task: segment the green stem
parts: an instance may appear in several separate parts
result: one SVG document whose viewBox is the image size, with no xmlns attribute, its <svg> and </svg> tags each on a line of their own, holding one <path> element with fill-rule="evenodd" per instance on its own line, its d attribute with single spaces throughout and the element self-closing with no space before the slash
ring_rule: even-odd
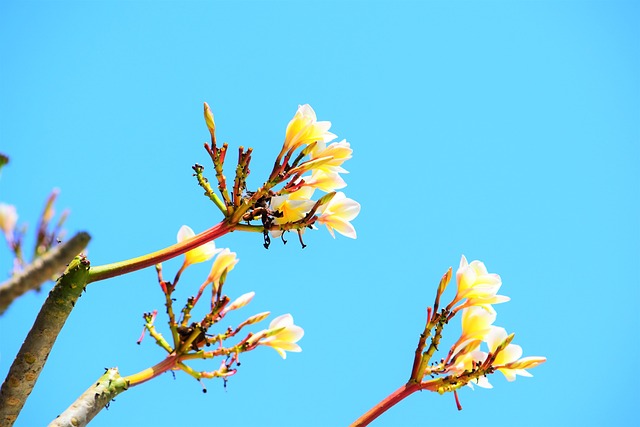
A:
<svg viewBox="0 0 640 427">
<path fill-rule="evenodd" d="M 191 238 L 155 252 L 142 256 L 119 262 L 99 266 L 90 268 L 88 283 L 95 282 L 139 270 L 173 258 L 185 253 L 232 231 L 239 226 L 224 220 L 218 224 Z"/>
<path fill-rule="evenodd" d="M 264 231 L 264 227 L 260 225 L 241 224 L 237 224 L 234 228 L 234 230 L 252 232 L 257 232 L 261 233 Z"/>
<path fill-rule="evenodd" d="M 430 324 L 435 324 L 435 331 L 430 344 L 427 350 L 423 352 L 418 369 L 412 373 L 412 381 L 421 381 L 425 375 L 427 366 L 433 355 L 438 350 L 438 345 L 442 336 L 444 325 L 448 320 L 446 312 L 442 312 L 439 315 L 434 313 L 434 319 L 430 320 Z M 429 333 L 430 335 L 430 328 Z"/>
<path fill-rule="evenodd" d="M 203 175 L 204 167 L 197 165 L 193 167 L 195 172 L 196 177 L 199 184 L 205 191 L 205 194 L 216 205 L 225 216 L 228 214 L 226 205 L 222 201 L 213 190 L 209 182 Z"/>
<path fill-rule="evenodd" d="M 420 382 L 422 379 L 423 360 L 422 353 L 426 344 L 426 340 L 428 336 L 430 336 L 432 326 L 430 320 L 424 330 L 420 337 L 418 345 L 415 351 L 414 360 L 410 381 L 416 382 Z"/>
</svg>

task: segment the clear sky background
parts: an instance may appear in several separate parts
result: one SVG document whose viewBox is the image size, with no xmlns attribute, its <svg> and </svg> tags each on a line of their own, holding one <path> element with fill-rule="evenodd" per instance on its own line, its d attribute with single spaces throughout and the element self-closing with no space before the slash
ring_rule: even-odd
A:
<svg viewBox="0 0 640 427">
<path fill-rule="evenodd" d="M 202 232 L 222 218 L 197 186 L 190 167 L 197 162 L 212 170 L 202 144 L 209 137 L 201 114 L 204 100 L 213 107 L 220 140 L 255 148 L 249 185 L 261 185 L 281 145 L 286 125 L 300 104 L 309 103 L 354 150 L 345 192 L 363 205 L 355 224 L 359 239 L 331 238 L 325 229 L 305 234 L 307 249 L 301 250 L 294 237 L 285 247 L 277 240 L 267 252 L 258 234 L 234 233 L 216 242 L 237 252 L 240 260 L 224 289 L 232 297 L 254 290 L 258 294 L 243 315 L 270 309 L 274 316 L 290 312 L 307 333 L 300 343 L 304 351 L 283 360 L 268 347 L 243 356 L 241 369 L 224 390 L 222 381 L 208 381 L 208 394 L 187 374 L 166 375 L 126 392 L 94 420 L 93 426 L 186 425 L 338 426 L 348 424 L 407 380 L 417 340 L 439 279 L 449 266 L 457 267 L 461 254 L 484 261 L 491 272 L 500 273 L 509 303 L 497 306 L 497 324 L 514 333 L 526 355 L 546 355 L 548 362 L 512 384 L 494 374 L 492 390 L 461 390 L 462 412 L 457 411 L 452 394 L 416 393 L 379 418 L 375 426 L 494 425 L 630 425 L 637 421 L 640 263 L 640 7 L 633 1 L 354 2 L 5 2 L 0 3 L 0 150 L 12 157 L 0 180 L 0 201 L 17 205 L 21 221 L 34 226 L 46 197 L 53 186 L 61 189 L 58 207 L 72 210 L 66 229 L 92 233 L 89 258 L 94 266 L 141 255 L 172 244 L 182 223 Z M 126 376 L 159 362 L 165 353 L 148 338 L 137 347 L 143 312 L 164 307 L 153 269 L 90 285 L 67 322 L 16 426 L 47 424 L 112 365 Z M 43 292 L 24 295 L 0 320 L 0 375 L 3 379 L 51 284 Z M 209 271 L 209 264 L 190 268 L 180 281 L 179 302 L 193 293 Z M 4 245 L 0 251 L 0 271 L 6 275 L 12 262 Z M 452 342 L 460 331 L 457 319 L 445 333 Z M 164 264 L 169 277 L 181 260 Z M 217 369 L 215 361 L 200 368 Z"/>
</svg>

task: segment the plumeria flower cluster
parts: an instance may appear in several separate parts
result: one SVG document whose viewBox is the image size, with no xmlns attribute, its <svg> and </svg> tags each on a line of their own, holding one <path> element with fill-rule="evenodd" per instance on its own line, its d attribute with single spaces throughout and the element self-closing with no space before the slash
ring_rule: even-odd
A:
<svg viewBox="0 0 640 427">
<path fill-rule="evenodd" d="M 286 359 L 286 352 L 300 352 L 301 348 L 297 343 L 304 335 L 303 329 L 294 324 L 293 317 L 289 314 L 282 315 L 272 320 L 268 328 L 255 332 L 243 332 L 246 327 L 261 322 L 269 316 L 270 312 L 262 312 L 250 316 L 236 326 L 214 332 L 212 328 L 231 312 L 247 306 L 255 296 L 255 292 L 248 292 L 232 301 L 228 296 L 223 294 L 223 289 L 228 273 L 232 271 L 238 262 L 237 254 L 227 249 L 218 249 L 213 241 L 185 253 L 184 262 L 171 282 L 164 280 L 160 263 L 156 268 L 159 283 L 165 297 L 165 302 L 173 343 L 169 343 L 155 328 L 156 311 L 145 313 L 143 317 L 145 321 L 143 332 L 138 341 L 139 345 L 147 332 L 168 353 L 167 358 L 152 368 L 126 378 L 130 386 L 137 385 L 167 371 L 181 370 L 197 379 L 220 377 L 226 379 L 237 372 L 240 354 L 253 350 L 260 346 L 269 346 Z M 205 262 L 214 259 L 209 274 L 200 286 L 196 294 L 188 298 L 179 315 L 174 312 L 174 302 L 173 293 L 185 268 L 195 264 Z M 216 357 L 222 359 L 218 369 L 211 371 L 195 371 L 184 362 L 195 359 L 211 359 Z M 209 291 L 206 300 L 210 301 L 207 312 L 200 321 L 192 321 L 192 311 Z M 177 235 L 178 243 L 196 235 L 190 227 L 182 226 Z M 242 334 L 242 338 L 230 344 L 231 338 L 238 337 Z"/>
<path fill-rule="evenodd" d="M 211 135 L 211 143 L 205 143 L 205 148 L 213 161 L 217 183 L 217 193 L 203 175 L 204 167 L 198 164 L 193 167 L 199 183 L 204 189 L 206 194 L 224 214 L 228 223 L 235 228 L 251 231 L 261 231 L 264 237 L 264 246 L 268 248 L 272 237 L 282 237 L 287 231 L 296 231 L 303 247 L 302 234 L 306 228 L 313 228 L 316 223 L 325 225 L 334 238 L 335 231 L 347 237 L 356 238 L 356 231 L 351 223 L 359 213 L 360 205 L 340 191 L 347 185 L 341 174 L 349 173 L 342 165 L 352 157 L 352 150 L 347 140 L 335 141 L 336 135 L 330 132 L 331 122 L 318 120 L 315 111 L 308 105 L 301 105 L 286 128 L 284 142 L 268 178 L 257 190 L 251 191 L 247 189 L 247 178 L 250 172 L 249 165 L 253 149 L 239 147 L 238 161 L 233 185 L 228 184 L 222 169 L 229 144 L 219 145 L 216 140 L 214 119 L 209 106 L 205 103 L 205 119 Z M 325 194 L 315 197 L 316 190 Z"/>
<path fill-rule="evenodd" d="M 508 334 L 504 328 L 494 325 L 497 315 L 492 305 L 507 302 L 510 298 L 497 294 L 502 284 L 500 275 L 488 272 L 484 264 L 479 261 L 468 262 L 463 255 L 456 276 L 457 288 L 455 296 L 447 306 L 440 310 L 440 300 L 452 277 L 452 269 L 448 270 L 443 277 L 438 288 L 434 305 L 427 310 L 428 314 L 425 328 L 418 345 L 410 382 L 420 383 L 420 388 L 442 393 L 450 391 L 454 392 L 458 409 L 462 408 L 456 391 L 465 385 L 472 388 L 476 385 L 486 388 L 492 387 L 486 377 L 498 370 L 510 381 L 514 381 L 517 375 L 524 376 L 531 376 L 527 369 L 535 367 L 546 361 L 545 357 L 522 357 L 523 351 L 521 347 L 512 343 L 515 334 Z M 450 349 L 446 357 L 432 363 L 430 361 L 438 349 L 444 327 L 457 313 L 461 314 L 462 333 Z M 480 350 L 483 343 L 487 346 L 487 351 Z M 430 337 L 430 345 L 426 344 Z"/>
</svg>

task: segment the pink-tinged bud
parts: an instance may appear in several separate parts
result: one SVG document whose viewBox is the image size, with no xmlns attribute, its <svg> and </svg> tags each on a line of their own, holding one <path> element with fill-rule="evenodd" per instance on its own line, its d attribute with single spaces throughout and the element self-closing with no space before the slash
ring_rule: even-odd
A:
<svg viewBox="0 0 640 427">
<path fill-rule="evenodd" d="M 452 271 L 453 271 L 450 266 L 449 268 L 442 278 L 441 280 L 440 278 L 440 283 L 438 286 L 438 290 L 436 293 L 436 302 L 434 306 L 436 311 L 438 308 L 438 304 L 440 304 L 440 298 L 449 285 L 449 283 L 451 280 Z"/>
<path fill-rule="evenodd" d="M 515 333 L 513 333 L 504 338 L 504 339 L 495 349 L 493 352 L 494 354 L 503 351 L 506 347 L 510 345 L 510 344 L 513 340 L 515 336 Z"/>
<path fill-rule="evenodd" d="M 446 289 L 452 277 L 452 268 L 450 267 L 447 271 L 442 277 L 437 290 L 438 295 L 441 295 Z"/>
<path fill-rule="evenodd" d="M 257 323 L 265 319 L 271 314 L 268 310 L 267 312 L 265 312 L 259 313 L 250 317 L 242 323 L 244 324 L 242 325 L 248 325 Z"/>
<path fill-rule="evenodd" d="M 204 116 L 206 124 L 212 136 L 213 137 L 215 133 L 215 123 L 213 115 L 211 110 L 208 104 L 205 101 L 204 106 Z"/>
<path fill-rule="evenodd" d="M 243 307 L 249 303 L 253 298 L 255 296 L 255 292 L 251 291 L 253 292 L 246 293 L 239 297 L 230 304 L 225 307 L 222 312 L 224 314 L 232 310 L 235 310 Z"/>
<path fill-rule="evenodd" d="M 337 193 L 335 192 L 331 192 L 321 197 L 318 201 L 318 204 L 319 202 L 320 206 L 325 205 L 331 202 L 331 200 L 335 197 Z"/>
<path fill-rule="evenodd" d="M 545 357 L 531 356 L 526 357 L 520 359 L 515 362 L 509 363 L 504 366 L 510 369 L 528 369 L 536 367 L 547 361 Z"/>
</svg>

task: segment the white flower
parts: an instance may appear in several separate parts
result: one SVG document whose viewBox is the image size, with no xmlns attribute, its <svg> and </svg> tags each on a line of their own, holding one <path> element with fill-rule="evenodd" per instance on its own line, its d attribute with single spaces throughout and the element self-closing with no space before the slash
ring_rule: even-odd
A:
<svg viewBox="0 0 640 427">
<path fill-rule="evenodd" d="M 287 359 L 285 351 L 296 352 L 301 352 L 302 350 L 300 346 L 296 344 L 304 335 L 304 330 L 300 326 L 294 325 L 293 317 L 289 313 L 276 318 L 270 323 L 269 328 L 266 332 L 266 337 L 261 339 L 258 344 L 269 346 L 278 352 L 283 359 Z"/>
<path fill-rule="evenodd" d="M 300 105 L 293 119 L 289 123 L 286 130 L 283 152 L 298 148 L 303 145 L 307 145 L 314 142 L 320 142 L 325 143 L 332 140 L 337 136 L 327 131 L 332 123 L 328 121 L 318 121 L 315 113 L 309 104 Z"/>
<path fill-rule="evenodd" d="M 190 265 L 210 260 L 214 256 L 222 250 L 220 249 L 216 249 L 215 242 L 211 241 L 204 244 L 185 253 L 185 260 L 182 269 L 183 269 Z M 194 232 L 188 225 L 183 225 L 177 233 L 177 239 L 178 243 L 182 242 L 195 236 Z"/>
<path fill-rule="evenodd" d="M 331 235 L 335 238 L 334 230 L 347 237 L 356 239 L 356 230 L 350 222 L 360 213 L 360 204 L 354 200 L 347 198 L 343 192 L 337 192 L 333 198 L 326 204 L 321 206 L 318 210 L 322 213 L 318 216 L 317 222 L 325 224 Z"/>
<path fill-rule="evenodd" d="M 215 259 L 207 279 L 205 283 L 212 283 L 214 292 L 218 291 L 222 277 L 232 270 L 239 260 L 236 256 L 236 252 L 231 252 L 228 248 L 224 248 Z"/>
</svg>

